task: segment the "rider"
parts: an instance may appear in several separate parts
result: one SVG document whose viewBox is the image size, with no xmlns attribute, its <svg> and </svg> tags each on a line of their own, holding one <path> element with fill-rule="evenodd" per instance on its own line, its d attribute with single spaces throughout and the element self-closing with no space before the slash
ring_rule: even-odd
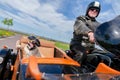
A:
<svg viewBox="0 0 120 80">
<path fill-rule="evenodd" d="M 74 28 L 73 37 L 70 44 L 70 50 L 74 53 L 76 54 L 73 56 L 73 59 L 79 62 L 79 63 L 83 63 L 82 62 L 84 59 L 86 55 L 86 54 L 91 53 L 91 50 L 92 52 L 95 48 L 95 45 L 94 32 L 96 28 L 96 27 L 100 25 L 100 23 L 96 21 L 96 17 L 99 15 L 101 8 L 100 3 L 97 1 L 93 1 L 95 2 L 92 2 L 89 4 L 87 9 L 86 14 L 85 16 L 81 16 L 77 17 L 77 20 L 75 21 Z"/>
<path fill-rule="evenodd" d="M 93 1 L 95 2 L 92 2 L 88 5 L 85 16 L 81 16 L 77 17 L 76 21 L 75 22 L 74 27 L 73 38 L 71 39 L 70 46 L 70 51 L 71 49 L 72 53 L 75 53 L 72 56 L 72 58 L 81 64 L 81 67 L 84 62 L 86 58 L 87 54 L 92 53 L 92 51 L 96 50 L 95 45 L 94 33 L 95 29 L 100 25 L 99 21 L 98 23 L 96 19 L 97 18 L 100 12 L 101 8 L 101 6 L 99 2 L 97 1 Z M 73 66 L 70 72 L 72 71 L 72 73 L 76 73 L 76 72 L 73 72 L 77 70 L 77 72 L 78 74 L 78 72 L 82 72 L 82 73 L 85 71 L 79 71 L 79 68 L 73 68 Z"/>
</svg>

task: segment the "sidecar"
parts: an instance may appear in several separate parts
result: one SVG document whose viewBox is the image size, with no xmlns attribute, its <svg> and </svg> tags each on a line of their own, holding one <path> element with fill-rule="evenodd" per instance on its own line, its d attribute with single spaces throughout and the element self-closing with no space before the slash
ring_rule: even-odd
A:
<svg viewBox="0 0 120 80">
<path fill-rule="evenodd" d="M 61 75 L 61 77 L 61 78 L 65 78 L 63 77 L 62 76 L 66 75 L 63 72 L 63 67 L 66 66 L 74 66 L 78 67 L 81 65 L 75 61 L 68 56 L 67 57 L 66 53 L 57 47 L 55 45 L 53 42 L 46 41 L 44 40 L 40 40 L 40 47 L 37 47 L 39 52 L 40 52 L 41 56 L 39 57 L 31 55 L 32 56 L 27 57 L 25 56 L 26 54 L 24 50 L 24 48 L 26 45 L 28 41 L 27 37 L 22 37 L 20 40 L 20 42 L 21 48 L 18 48 L 17 51 L 17 57 L 15 62 L 13 71 L 12 80 L 31 80 L 35 79 L 39 80 L 44 79 L 51 79 L 56 78 L 56 80 L 58 80 L 59 76 L 58 78 L 57 75 Z M 55 75 L 54 76 L 48 77 L 49 76 L 51 75 Z M 47 74 L 48 76 L 46 76 Z"/>
<path fill-rule="evenodd" d="M 89 80 L 96 79 L 109 79 L 116 78 L 116 76 L 118 80 L 120 73 L 120 72 L 116 70 L 111 68 L 107 65 L 103 63 L 102 62 L 98 64 L 97 68 L 92 72 L 83 74 L 73 74 L 69 73 L 69 74 L 64 73 L 63 69 L 64 69 L 65 66 L 69 67 L 70 66 L 76 67 L 80 67 L 80 64 L 75 61 L 69 57 L 66 53 L 54 45 L 54 43 L 52 42 L 40 40 L 41 46 L 39 47 L 38 48 L 40 52 L 43 56 L 39 57 L 33 56 L 28 57 L 24 56 L 26 54 L 24 50 L 24 46 L 28 43 L 25 42 L 27 42 L 25 38 L 21 38 L 21 44 L 23 47 L 23 48 L 19 48 L 18 51 L 16 60 L 13 66 L 13 73 L 11 79 L 12 77 L 12 80 L 43 80 L 41 79 L 48 80 L 65 80 L 82 79 L 91 79 Z"/>
</svg>

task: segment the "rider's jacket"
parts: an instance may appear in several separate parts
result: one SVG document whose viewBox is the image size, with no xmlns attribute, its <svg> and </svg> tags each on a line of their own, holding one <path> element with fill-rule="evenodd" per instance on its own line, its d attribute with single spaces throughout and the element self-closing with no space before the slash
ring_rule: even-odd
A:
<svg viewBox="0 0 120 80">
<path fill-rule="evenodd" d="M 91 31 L 94 32 L 96 28 L 96 27 L 100 25 L 100 23 L 99 23 L 94 19 L 92 19 L 87 16 L 81 16 L 77 17 L 77 18 L 75 22 L 74 27 L 73 37 L 70 44 L 71 46 L 74 45 L 82 45 L 84 47 L 89 49 L 90 48 L 94 48 L 94 44 L 89 42 L 89 39 L 87 33 Z"/>
</svg>

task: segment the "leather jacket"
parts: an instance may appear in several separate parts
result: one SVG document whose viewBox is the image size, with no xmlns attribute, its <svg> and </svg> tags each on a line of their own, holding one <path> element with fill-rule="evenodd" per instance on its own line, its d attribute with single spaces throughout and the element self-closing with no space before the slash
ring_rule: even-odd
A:
<svg viewBox="0 0 120 80">
<path fill-rule="evenodd" d="M 70 46 L 76 45 L 80 45 L 86 48 L 94 48 L 94 44 L 89 42 L 89 39 L 87 33 L 91 31 L 94 32 L 96 28 L 101 24 L 94 19 L 92 19 L 87 16 L 80 16 L 78 17 L 77 18 L 75 22 L 74 27 L 73 38 L 71 39 Z"/>
</svg>

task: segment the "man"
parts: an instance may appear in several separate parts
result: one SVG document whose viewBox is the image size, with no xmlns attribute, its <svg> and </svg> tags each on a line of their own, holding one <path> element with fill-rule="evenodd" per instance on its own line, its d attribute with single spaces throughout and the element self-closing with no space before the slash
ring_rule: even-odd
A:
<svg viewBox="0 0 120 80">
<path fill-rule="evenodd" d="M 95 45 L 94 32 L 96 28 L 100 25 L 100 23 L 96 21 L 96 19 L 99 14 L 101 9 L 100 9 L 101 7 L 99 2 L 97 1 L 93 1 L 95 2 L 92 2 L 88 5 L 85 16 L 81 16 L 77 17 L 77 20 L 75 21 L 74 28 L 73 37 L 70 43 L 70 50 L 75 54 L 71 57 L 75 60 L 81 64 L 81 67 L 84 62 L 87 55 L 88 54 L 95 50 Z M 71 70 L 73 73 L 77 73 L 76 72 L 78 68 L 72 68 Z M 81 72 L 84 73 L 84 71 Z M 75 72 L 74 71 L 75 69 Z"/>
<path fill-rule="evenodd" d="M 81 16 L 77 17 L 77 19 L 74 25 L 74 28 L 73 37 L 70 44 L 70 48 L 73 53 L 75 53 L 75 56 L 73 56 L 73 60 L 74 59 L 80 63 L 82 63 L 82 62 L 84 59 L 86 55 L 87 54 L 94 50 L 95 42 L 94 36 L 94 32 L 96 28 L 96 27 L 100 25 L 101 24 L 96 21 L 96 17 L 99 15 L 100 9 L 100 3 L 96 1 L 93 2 L 91 2 L 88 6 L 86 13 L 86 14 L 85 16 Z"/>
</svg>

